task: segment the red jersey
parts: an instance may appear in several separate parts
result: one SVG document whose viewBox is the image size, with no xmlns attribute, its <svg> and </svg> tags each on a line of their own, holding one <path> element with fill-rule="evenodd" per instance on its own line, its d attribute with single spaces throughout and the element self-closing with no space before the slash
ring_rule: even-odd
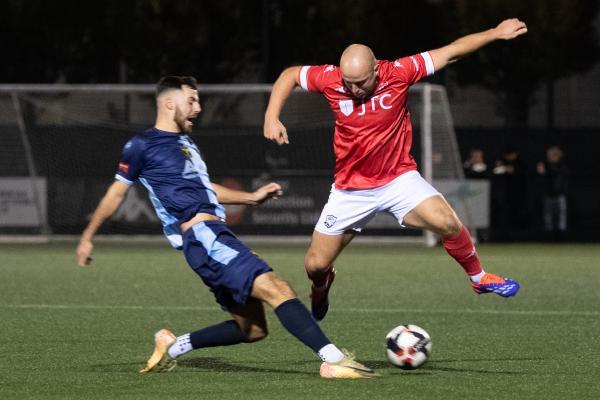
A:
<svg viewBox="0 0 600 400">
<path fill-rule="evenodd" d="M 343 83 L 340 68 L 332 65 L 312 66 L 305 66 L 301 68 L 297 81 L 302 88 L 309 91 L 322 93 L 326 97 L 335 116 L 334 150 L 336 162 L 335 171 L 335 187 L 339 189 L 367 189 L 384 185 L 405 172 L 417 169 L 416 162 L 410 154 L 412 142 L 412 128 L 407 107 L 408 87 L 425 77 L 434 73 L 433 61 L 427 52 L 398 59 L 394 62 L 379 60 L 379 71 L 376 89 L 372 95 L 364 99 L 355 98 Z"/>
</svg>

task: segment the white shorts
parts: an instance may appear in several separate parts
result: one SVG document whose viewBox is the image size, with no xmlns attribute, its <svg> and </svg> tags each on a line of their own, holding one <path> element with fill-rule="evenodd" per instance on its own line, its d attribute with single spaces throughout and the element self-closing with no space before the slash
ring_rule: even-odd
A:
<svg viewBox="0 0 600 400">
<path fill-rule="evenodd" d="M 358 190 L 343 190 L 337 189 L 333 186 L 327 203 L 324 207 L 315 228 L 318 232 L 329 235 L 339 235 L 348 230 L 361 231 L 369 221 L 375 217 L 378 212 L 387 212 L 393 215 L 402 227 L 405 215 L 427 198 L 441 194 L 426 181 L 421 176 L 418 171 L 411 171 L 401 175 L 385 185 L 378 188 Z"/>
</svg>

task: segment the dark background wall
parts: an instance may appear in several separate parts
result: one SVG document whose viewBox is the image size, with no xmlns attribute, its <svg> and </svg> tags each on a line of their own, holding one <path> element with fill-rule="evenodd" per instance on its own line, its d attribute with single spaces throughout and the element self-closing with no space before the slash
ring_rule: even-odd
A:
<svg viewBox="0 0 600 400">
<path fill-rule="evenodd" d="M 569 221 L 566 239 L 581 241 L 600 241 L 600 178 L 596 152 L 600 145 L 600 135 L 594 130 L 558 130 L 549 136 L 547 130 L 457 129 L 457 140 L 465 159 L 470 148 L 484 149 L 487 164 L 492 166 L 507 147 L 518 149 L 523 161 L 525 176 L 525 184 L 521 193 L 506 193 L 502 179 L 489 175 L 492 182 L 492 227 L 484 239 L 498 241 L 543 240 L 541 207 L 542 191 L 541 181 L 535 170 L 535 164 L 545 158 L 545 150 L 549 143 L 559 143 L 565 151 L 565 160 L 570 170 L 569 187 Z M 32 140 L 33 152 L 39 174 L 48 178 L 50 221 L 57 233 L 77 233 L 86 221 L 83 217 L 92 210 L 102 193 L 103 188 L 112 181 L 122 146 L 135 133 L 114 129 L 72 126 L 67 128 L 41 127 L 30 128 L 28 133 Z M 326 194 L 328 182 L 332 180 L 333 159 L 331 149 L 331 128 L 304 130 L 301 137 L 297 137 L 293 146 L 279 148 L 263 139 L 255 127 L 238 129 L 206 129 L 191 136 L 198 143 L 214 180 L 235 177 L 249 190 L 252 179 L 266 174 L 283 179 L 289 178 L 284 172 L 267 162 L 266 154 L 272 151 L 284 158 L 293 167 L 292 176 L 300 172 L 309 179 L 322 180 L 325 186 L 321 191 Z M 3 157 L 1 166 L 7 176 L 27 175 L 21 152 Z M 522 196 L 522 204 L 507 221 L 504 208 L 506 196 Z M 18 145 L 19 137 L 4 128 L 0 133 L 7 141 L 9 137 Z M 67 199 L 78 192 L 77 201 Z M 141 226 L 138 233 L 147 231 L 147 227 Z"/>
<path fill-rule="evenodd" d="M 192 74 L 202 83 L 273 82 L 281 70 L 289 65 L 336 63 L 343 48 L 354 41 L 370 45 L 378 57 L 388 59 L 439 47 L 465 34 L 492 28 L 504 18 L 517 17 L 527 22 L 530 33 L 512 42 L 497 42 L 449 67 L 430 80 L 447 86 L 461 152 L 465 157 L 473 146 L 483 149 L 490 167 L 508 145 L 518 149 L 525 166 L 527 182 L 520 219 L 510 228 L 512 239 L 535 238 L 540 226 L 540 182 L 534 171 L 549 144 L 561 144 L 571 171 L 569 198 L 569 237 L 576 239 L 598 239 L 600 170 L 596 165 L 595 151 L 600 143 L 600 119 L 596 110 L 600 100 L 600 42 L 598 35 L 600 2 L 596 0 L 485 0 L 477 1 L 455 0 L 338 0 L 326 1 L 256 0 L 244 1 L 106 0 L 89 3 L 70 0 L 5 0 L 0 15 L 0 39 L 5 57 L 0 65 L 2 83 L 149 83 L 166 74 Z M 87 126 L 49 129 L 32 125 L 28 129 L 41 174 L 51 179 L 74 177 L 111 178 L 119 148 L 132 133 L 108 127 L 99 132 Z M 205 156 L 214 176 L 227 175 L 232 169 L 242 173 L 274 168 L 264 161 L 269 148 L 258 135 L 238 136 L 223 130 L 198 139 L 208 147 L 229 147 L 231 157 Z M 293 149 L 283 151 L 295 168 L 313 170 L 315 174 L 327 175 L 331 170 L 330 131 L 307 131 L 312 141 L 297 143 Z M 15 127 L 0 129 L 0 176 L 27 175 L 22 157 L 16 161 Z"/>
</svg>

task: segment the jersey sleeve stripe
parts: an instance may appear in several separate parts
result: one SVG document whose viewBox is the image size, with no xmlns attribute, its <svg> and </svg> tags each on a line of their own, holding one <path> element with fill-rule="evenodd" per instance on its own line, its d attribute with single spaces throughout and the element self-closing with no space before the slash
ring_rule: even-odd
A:
<svg viewBox="0 0 600 400">
<path fill-rule="evenodd" d="M 307 77 L 309 66 L 303 66 L 300 71 L 299 76 L 300 85 L 304 90 L 309 91 L 308 84 L 308 77 Z"/>
<path fill-rule="evenodd" d="M 118 174 L 116 174 L 115 177 L 115 179 L 120 181 L 130 186 L 135 182 L 133 182 L 125 178 Z"/>
<path fill-rule="evenodd" d="M 424 52 L 420 54 L 423 58 L 424 59 L 426 68 L 427 76 L 433 75 L 435 72 L 433 61 L 429 53 L 428 52 Z"/>
</svg>

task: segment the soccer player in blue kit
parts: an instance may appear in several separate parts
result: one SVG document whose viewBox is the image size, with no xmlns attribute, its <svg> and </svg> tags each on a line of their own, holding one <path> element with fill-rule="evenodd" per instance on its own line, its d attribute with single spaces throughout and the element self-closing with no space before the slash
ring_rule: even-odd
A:
<svg viewBox="0 0 600 400">
<path fill-rule="evenodd" d="M 372 370 L 357 362 L 352 355 L 332 344 L 286 281 L 276 275 L 265 261 L 259 258 L 230 231 L 225 222 L 225 210 L 221 204 L 241 204 L 256 205 L 282 194 L 278 183 L 269 183 L 250 193 L 226 188 L 210 182 L 206 167 L 196 146 L 188 135 L 192 131 L 193 121 L 201 111 L 195 78 L 168 75 L 158 82 L 156 91 L 157 117 L 153 127 L 134 137 L 125 144 L 115 179 L 100 202 L 82 235 L 77 250 L 78 264 L 84 266 L 91 262 L 94 235 L 104 221 L 117 210 L 130 186 L 137 180 L 147 188 L 150 199 L 163 226 L 163 232 L 173 247 L 182 250 L 190 267 L 197 273 L 214 294 L 217 302 L 232 315 L 233 319 L 197 331 L 177 336 L 165 328 L 155 333 L 155 350 L 140 373 L 172 371 L 178 357 L 195 349 L 259 341 L 267 336 L 267 326 L 263 302 L 271 306 L 280 322 L 290 333 L 316 353 L 322 360 L 320 375 L 325 378 L 367 378 L 375 375 Z"/>
</svg>

